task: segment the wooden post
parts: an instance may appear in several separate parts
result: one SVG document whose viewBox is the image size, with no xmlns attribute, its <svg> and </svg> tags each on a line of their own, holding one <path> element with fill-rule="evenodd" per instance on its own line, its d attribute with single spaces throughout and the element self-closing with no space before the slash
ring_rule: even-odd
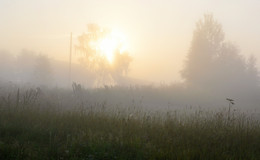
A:
<svg viewBox="0 0 260 160">
<path fill-rule="evenodd" d="M 71 65 L 72 61 L 71 63 L 72 59 L 72 33 L 71 31 L 70 38 L 70 46 L 69 59 L 69 85 L 71 85 Z"/>
</svg>

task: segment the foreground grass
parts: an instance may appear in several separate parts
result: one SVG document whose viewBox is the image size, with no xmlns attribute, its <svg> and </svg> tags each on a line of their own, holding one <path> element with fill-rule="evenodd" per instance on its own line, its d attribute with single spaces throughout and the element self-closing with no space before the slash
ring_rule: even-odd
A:
<svg viewBox="0 0 260 160">
<path fill-rule="evenodd" d="M 242 114 L 238 115 L 234 115 L 228 120 L 225 112 L 209 113 L 194 112 L 193 114 L 179 114 L 176 112 L 168 113 L 163 116 L 156 114 L 153 115 L 144 113 L 136 115 L 119 114 L 120 112 L 109 113 L 104 110 L 97 111 L 85 110 L 69 110 L 65 111 L 52 108 L 46 108 L 34 106 L 1 106 L 0 117 L 0 159 L 41 159 L 45 160 L 58 159 L 74 159 L 72 160 L 85 159 L 95 160 L 102 159 L 188 159 L 221 159 L 219 160 L 228 159 L 260 159 L 260 126 L 257 121 L 251 120 Z"/>
</svg>

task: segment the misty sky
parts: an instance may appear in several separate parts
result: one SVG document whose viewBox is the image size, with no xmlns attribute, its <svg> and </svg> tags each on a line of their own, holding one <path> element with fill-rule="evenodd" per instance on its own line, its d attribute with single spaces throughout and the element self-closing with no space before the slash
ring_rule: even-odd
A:
<svg viewBox="0 0 260 160">
<path fill-rule="evenodd" d="M 66 60 L 69 52 L 69 35 L 72 31 L 75 38 L 86 30 L 87 23 L 96 23 L 102 26 L 118 29 L 124 33 L 128 40 L 130 53 L 134 59 L 130 69 L 130 76 L 135 78 L 158 82 L 173 82 L 179 79 L 179 71 L 182 67 L 184 58 L 188 51 L 193 31 L 195 27 L 195 22 L 202 18 L 204 13 L 213 13 L 214 17 L 221 23 L 226 34 L 226 39 L 236 44 L 240 49 L 242 54 L 248 55 L 253 54 L 258 58 L 258 65 L 260 68 L 260 1 L 258 0 L 198 0 L 194 1 L 182 0 L 95 0 L 46 0 L 42 1 L 30 0 L 0 0 L 0 49 L 4 49 L 14 53 L 18 52 L 24 48 L 47 54 L 51 57 Z"/>
</svg>

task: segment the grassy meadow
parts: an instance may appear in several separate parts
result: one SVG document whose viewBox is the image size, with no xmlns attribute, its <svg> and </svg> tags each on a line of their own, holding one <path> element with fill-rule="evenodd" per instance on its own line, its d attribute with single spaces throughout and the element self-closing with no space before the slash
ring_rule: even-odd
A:
<svg viewBox="0 0 260 160">
<path fill-rule="evenodd" d="M 44 91 L 37 89 L 20 89 L 14 88 L 5 91 L 2 87 L 0 105 L 0 159 L 6 160 L 15 159 L 65 160 L 68 159 L 74 160 L 137 159 L 165 159 L 188 160 L 211 159 L 221 160 L 225 159 L 230 160 L 256 160 L 260 159 L 260 124 L 256 119 L 245 113 L 232 111 L 230 112 L 226 109 L 215 110 L 192 109 L 155 111 L 143 110 L 132 99 L 129 105 L 119 104 L 113 107 L 109 106 L 108 102 L 95 103 L 90 101 L 84 101 L 84 94 L 93 99 L 91 91 L 76 89 L 72 91 L 63 89 L 56 89 Z M 109 95 L 116 94 L 115 89 L 109 88 L 94 91 L 104 96 L 105 92 L 110 92 Z"/>
</svg>

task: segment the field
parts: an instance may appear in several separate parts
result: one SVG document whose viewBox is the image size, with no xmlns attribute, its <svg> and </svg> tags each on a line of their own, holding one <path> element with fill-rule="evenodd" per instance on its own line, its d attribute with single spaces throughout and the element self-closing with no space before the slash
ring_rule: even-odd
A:
<svg viewBox="0 0 260 160">
<path fill-rule="evenodd" d="M 36 159 L 49 160 L 64 159 L 81 160 L 85 159 L 94 160 L 103 159 L 179 159 L 191 160 L 204 159 L 230 159 L 239 160 L 237 159 L 255 160 L 260 159 L 260 124 L 256 118 L 242 112 L 231 110 L 230 113 L 226 107 L 218 110 L 212 110 L 188 108 L 182 110 L 175 108 L 171 109 L 157 110 L 142 109 L 141 104 L 140 99 L 129 99 L 129 104 L 119 103 L 112 104 L 111 102 L 99 99 L 101 96 L 106 97 L 106 92 L 117 97 L 122 96 L 123 91 L 128 95 L 132 91 L 129 89 L 119 91 L 115 88 L 109 88 L 86 90 L 75 87 L 73 91 L 64 89 L 56 89 L 42 90 L 38 88 L 34 89 L 19 89 L 15 87 L 1 88 L 0 113 L 0 159 Z"/>
</svg>

